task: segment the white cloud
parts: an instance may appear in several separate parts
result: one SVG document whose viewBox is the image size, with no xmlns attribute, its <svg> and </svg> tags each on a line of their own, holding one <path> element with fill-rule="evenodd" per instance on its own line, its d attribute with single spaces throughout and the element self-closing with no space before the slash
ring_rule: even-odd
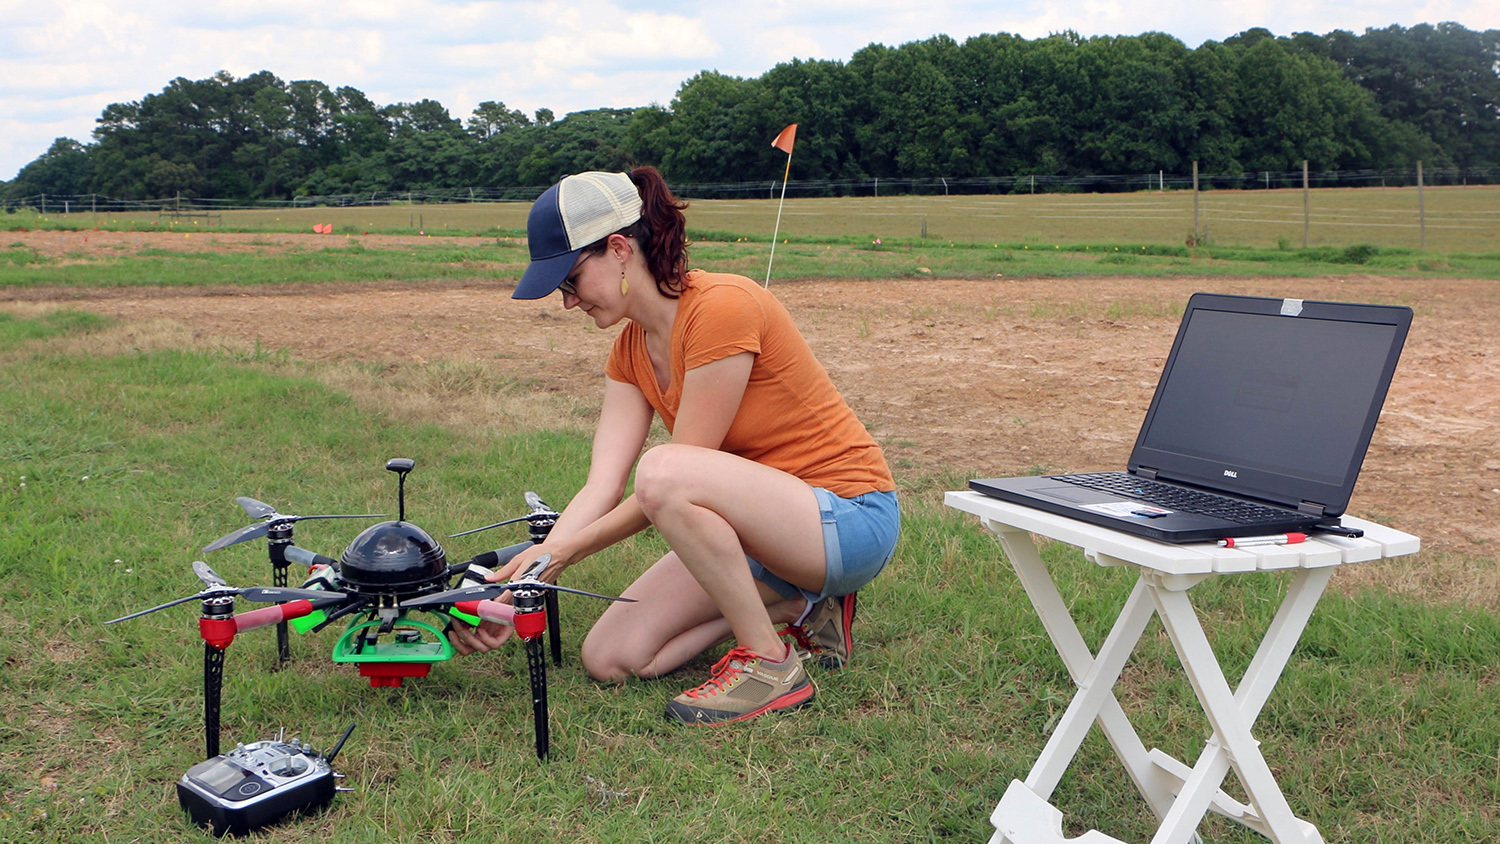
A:
<svg viewBox="0 0 1500 844">
<path fill-rule="evenodd" d="M 897 45 L 946 33 L 960 42 L 972 35 L 1004 31 L 1031 38 L 1069 29 L 1086 36 L 1165 31 L 1192 47 L 1260 25 L 1279 35 L 1454 20 L 1472 29 L 1500 28 L 1500 4 L 1492 0 L 1431 0 L 1416 5 L 1385 0 L 1351 0 L 1291 5 L 1263 0 L 1038 0 L 938 0 L 917 4 L 887 0 L 745 0 L 727 5 L 680 0 L 283 0 L 74 0 L 52 4 L 28 0 L 0 0 L 0 179 L 9 178 L 62 135 L 86 142 L 103 107 L 157 93 L 174 78 L 203 79 L 224 68 L 239 77 L 265 69 L 285 80 L 311 79 L 359 89 L 378 104 L 434 98 L 463 120 L 481 100 L 500 100 L 529 114 L 545 106 L 559 115 L 582 109 L 668 103 L 682 83 L 702 69 L 751 78 L 793 58 L 845 60 L 870 43 Z"/>
</svg>

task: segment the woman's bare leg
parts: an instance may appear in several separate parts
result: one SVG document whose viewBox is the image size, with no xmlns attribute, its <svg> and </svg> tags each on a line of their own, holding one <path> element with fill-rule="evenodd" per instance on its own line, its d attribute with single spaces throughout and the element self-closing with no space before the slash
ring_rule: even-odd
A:
<svg viewBox="0 0 1500 844">
<path fill-rule="evenodd" d="M 823 530 L 815 494 L 804 482 L 785 472 L 717 450 L 670 443 L 647 451 L 638 464 L 635 484 L 637 501 L 685 568 L 722 615 L 739 645 L 777 661 L 784 652 L 761 591 L 745 562 L 748 553 L 780 578 L 810 591 L 820 591 L 826 576 Z"/>
<path fill-rule="evenodd" d="M 624 591 L 623 596 L 637 599 L 638 603 L 613 603 L 589 632 L 581 651 L 585 668 L 591 676 L 600 681 L 620 681 L 631 676 L 656 677 L 671 672 L 689 660 L 731 636 L 731 628 L 716 605 L 674 554 L 668 553 Z M 775 623 L 793 622 L 806 606 L 802 599 L 787 601 L 762 584 L 758 584 L 758 596 Z"/>
</svg>

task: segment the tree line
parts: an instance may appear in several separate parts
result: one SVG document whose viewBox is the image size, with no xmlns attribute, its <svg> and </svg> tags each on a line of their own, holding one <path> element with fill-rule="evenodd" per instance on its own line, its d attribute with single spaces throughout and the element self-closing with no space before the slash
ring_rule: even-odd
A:
<svg viewBox="0 0 1500 844">
<path fill-rule="evenodd" d="M 99 194 L 128 200 L 166 197 L 253 200 L 484 187 L 495 193 L 547 185 L 572 172 L 654 164 L 675 184 L 777 179 L 786 159 L 768 143 L 788 122 L 800 124 L 793 171 L 800 180 L 841 180 L 1052 176 L 1187 171 L 1195 160 L 1205 172 L 1236 173 L 1300 169 L 1357 170 L 1427 166 L 1468 170 L 1500 167 L 1500 30 L 1472 31 L 1456 23 L 1282 36 L 1257 28 L 1191 49 L 1167 33 L 1083 38 L 1071 31 L 1031 40 L 1003 33 L 864 47 L 847 61 L 791 60 L 751 79 L 704 71 L 683 82 L 670 104 L 573 112 L 559 119 L 545 107 L 528 116 L 498 100 L 484 102 L 462 121 L 433 99 L 379 106 L 358 90 L 310 80 L 285 82 L 267 70 L 239 79 L 224 71 L 202 80 L 174 79 L 159 93 L 104 108 L 89 144 L 62 137 L 0 188 L 0 199 L 42 194 Z"/>
</svg>

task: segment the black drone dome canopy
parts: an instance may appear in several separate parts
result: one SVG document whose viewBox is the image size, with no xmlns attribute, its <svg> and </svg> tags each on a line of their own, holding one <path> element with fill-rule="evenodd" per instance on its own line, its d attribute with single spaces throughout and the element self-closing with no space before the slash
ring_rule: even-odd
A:
<svg viewBox="0 0 1500 844">
<path fill-rule="evenodd" d="M 448 573 L 445 553 L 441 545 L 428 533 L 416 525 L 402 521 L 387 521 L 371 526 L 354 538 L 340 557 L 340 569 L 343 580 L 356 587 L 383 589 L 418 587 L 442 581 Z"/>
</svg>

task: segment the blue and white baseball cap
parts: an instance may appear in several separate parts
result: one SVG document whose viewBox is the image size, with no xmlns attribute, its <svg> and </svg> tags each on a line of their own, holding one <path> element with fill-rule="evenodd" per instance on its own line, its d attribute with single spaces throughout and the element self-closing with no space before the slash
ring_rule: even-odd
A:
<svg viewBox="0 0 1500 844">
<path fill-rule="evenodd" d="M 550 295 L 568 275 L 581 249 L 640 220 L 642 203 L 638 190 L 627 174 L 592 171 L 566 177 L 543 193 L 532 206 L 528 218 L 527 229 L 530 263 L 512 295 L 516 299 L 538 299 Z"/>
</svg>

